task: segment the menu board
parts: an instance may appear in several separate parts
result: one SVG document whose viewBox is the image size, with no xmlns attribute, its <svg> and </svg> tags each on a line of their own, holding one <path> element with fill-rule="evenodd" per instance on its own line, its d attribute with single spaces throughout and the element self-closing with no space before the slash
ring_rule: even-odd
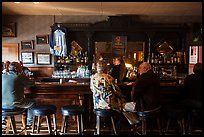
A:
<svg viewBox="0 0 204 137">
<path fill-rule="evenodd" d="M 113 52 L 114 55 L 122 56 L 125 55 L 126 51 L 127 41 L 127 36 L 113 36 L 112 38 Z"/>
</svg>

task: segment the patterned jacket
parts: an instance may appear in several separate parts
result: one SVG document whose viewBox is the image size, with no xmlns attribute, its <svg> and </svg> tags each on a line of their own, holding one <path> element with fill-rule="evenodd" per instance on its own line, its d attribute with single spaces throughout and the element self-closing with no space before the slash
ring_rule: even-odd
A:
<svg viewBox="0 0 204 137">
<path fill-rule="evenodd" d="M 117 111 L 121 111 L 122 107 L 122 98 L 124 97 L 121 92 L 118 86 L 117 85 L 113 83 L 113 77 L 108 74 L 103 73 L 101 74 L 97 73 L 91 76 L 90 86 L 91 90 L 93 93 L 93 99 L 94 109 L 112 109 Z"/>
</svg>

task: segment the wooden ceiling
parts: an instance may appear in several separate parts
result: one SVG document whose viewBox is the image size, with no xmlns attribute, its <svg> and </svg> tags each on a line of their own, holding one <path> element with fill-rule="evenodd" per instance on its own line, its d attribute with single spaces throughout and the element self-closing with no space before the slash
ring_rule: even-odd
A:
<svg viewBox="0 0 204 137">
<path fill-rule="evenodd" d="M 18 4 L 17 4 L 13 2 L 2 2 L 2 15 L 102 15 L 106 16 L 127 15 L 135 15 L 158 16 L 202 16 L 202 2 L 40 2 L 37 4 L 32 3 L 34 2 L 22 2 Z"/>
</svg>

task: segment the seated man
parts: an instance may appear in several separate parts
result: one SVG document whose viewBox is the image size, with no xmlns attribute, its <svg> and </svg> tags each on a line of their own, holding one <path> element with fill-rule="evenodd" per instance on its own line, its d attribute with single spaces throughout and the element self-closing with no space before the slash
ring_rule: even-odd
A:
<svg viewBox="0 0 204 137">
<path fill-rule="evenodd" d="M 133 95 L 132 93 L 133 100 L 137 102 L 136 105 L 136 110 L 141 111 L 143 111 L 153 109 L 159 106 L 160 106 L 160 100 L 159 102 L 160 97 L 159 93 L 160 87 L 160 82 L 159 77 L 155 74 L 154 73 L 152 69 L 150 64 L 146 62 L 143 62 L 143 63 L 139 65 L 139 70 L 138 70 L 140 75 L 138 79 L 136 80 L 135 85 L 134 87 L 133 85 L 133 91 L 132 89 Z"/>
<path fill-rule="evenodd" d="M 135 83 L 132 88 L 131 95 L 132 101 L 136 102 L 136 106 L 133 105 L 131 105 L 135 107 L 134 110 L 129 112 L 131 114 L 125 113 L 124 112 L 125 117 L 126 117 L 130 124 L 135 124 L 139 123 L 137 121 L 138 118 L 136 114 L 134 113 L 137 111 L 141 111 L 150 110 L 159 107 L 160 105 L 159 99 L 160 97 L 159 93 L 160 85 L 159 77 L 155 74 L 153 72 L 149 63 L 145 62 L 144 62 L 139 65 L 139 70 L 138 70 L 140 75 L 137 79 Z M 124 110 L 128 111 L 127 109 Z"/>
<path fill-rule="evenodd" d="M 9 67 L 9 72 L 7 72 L 2 74 L 2 108 L 8 109 L 12 109 L 15 107 L 22 108 L 26 108 L 28 109 L 27 114 L 27 125 L 31 125 L 32 123 L 32 116 L 31 109 L 34 105 L 35 103 L 29 99 L 25 98 L 24 93 L 24 87 L 29 87 L 34 85 L 34 81 L 32 81 L 27 77 L 23 74 L 20 72 L 22 72 L 22 68 L 18 62 L 12 62 Z"/>
</svg>

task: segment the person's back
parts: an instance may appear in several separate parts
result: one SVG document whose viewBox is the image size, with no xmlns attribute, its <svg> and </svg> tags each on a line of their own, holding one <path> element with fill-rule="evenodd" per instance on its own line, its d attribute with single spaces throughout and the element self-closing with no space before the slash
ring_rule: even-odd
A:
<svg viewBox="0 0 204 137">
<path fill-rule="evenodd" d="M 24 93 L 20 92 L 16 92 L 18 91 L 22 91 L 22 84 L 16 84 L 18 83 L 14 81 L 19 81 L 17 80 L 18 75 L 12 72 L 6 72 L 8 73 L 3 73 L 2 76 L 2 107 L 4 107 L 4 105 L 8 106 L 12 106 L 14 101 L 19 100 L 24 97 Z"/>
<path fill-rule="evenodd" d="M 24 95 L 24 87 L 29 87 L 34 85 L 35 84 L 33 80 L 32 82 L 28 77 L 21 73 L 22 69 L 19 63 L 17 62 L 12 62 L 9 67 L 9 72 L 3 73 L 2 76 L 2 108 L 11 109 L 15 107 L 24 108 L 31 108 L 35 103 L 29 99 L 26 99 Z M 32 116 L 30 112 L 29 112 L 28 116 L 28 120 L 27 123 L 30 124 L 31 124 Z"/>
<path fill-rule="evenodd" d="M 97 64 L 97 73 L 93 75 L 92 74 L 90 85 L 91 90 L 93 93 L 93 97 L 94 109 L 109 109 L 120 110 L 121 108 L 122 103 L 120 101 L 120 97 L 122 97 L 123 96 L 118 93 L 114 92 L 114 88 L 116 88 L 116 85 L 114 85 L 113 80 L 114 80 L 112 76 L 103 72 L 104 67 L 102 63 L 100 62 L 98 63 Z"/>
<path fill-rule="evenodd" d="M 141 64 L 139 68 L 140 74 L 139 78 L 136 81 L 135 86 L 133 86 L 134 95 L 134 101 L 138 102 L 137 103 L 136 110 L 147 110 L 155 108 L 159 106 L 160 104 L 160 97 L 159 93 L 160 87 L 160 82 L 159 77 L 155 74 L 153 72 L 150 65 L 147 63 L 145 62 Z M 144 71 L 144 72 L 141 71 L 145 70 Z"/>
<path fill-rule="evenodd" d="M 184 92 L 183 90 L 184 95 L 184 99 L 189 100 L 187 101 L 191 101 L 191 103 L 188 103 L 193 107 L 200 107 L 201 109 L 202 99 L 202 83 L 203 85 L 202 80 L 202 65 L 201 63 L 197 63 L 197 65 L 196 63 L 193 70 L 194 74 L 189 75 L 185 78 L 184 83 Z"/>
</svg>

